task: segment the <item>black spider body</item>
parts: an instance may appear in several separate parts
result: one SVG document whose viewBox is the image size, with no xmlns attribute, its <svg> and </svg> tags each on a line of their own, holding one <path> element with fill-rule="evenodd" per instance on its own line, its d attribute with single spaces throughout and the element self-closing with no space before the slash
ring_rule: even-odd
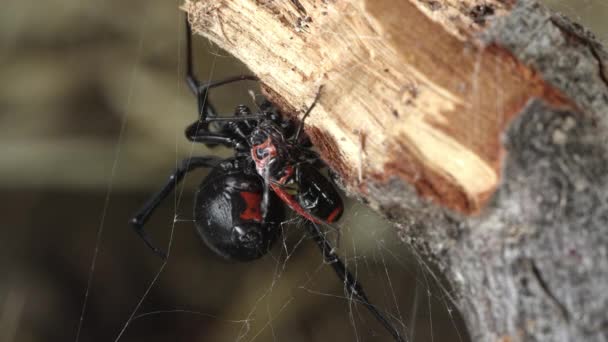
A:
<svg viewBox="0 0 608 342">
<path fill-rule="evenodd" d="M 333 267 L 337 275 L 344 284 L 346 292 L 366 307 L 397 341 L 403 341 L 399 333 L 376 307 L 370 304 L 361 286 L 335 253 L 333 248 L 318 225 L 331 223 L 339 219 L 343 211 L 342 199 L 333 185 L 318 169 L 322 164 L 305 137 L 301 137 L 302 123 L 318 101 L 321 89 L 298 127 L 290 120 L 283 118 L 275 107 L 267 101 L 258 106 L 259 111 L 253 114 L 249 108 L 243 105 L 237 106 L 232 116 L 219 116 L 208 100 L 208 90 L 228 83 L 247 80 L 258 81 L 256 76 L 238 76 L 219 81 L 202 84 L 194 75 L 192 63 L 191 30 L 186 20 L 187 36 L 187 83 L 197 99 L 199 119 L 186 128 L 185 135 L 188 140 L 211 147 L 222 145 L 234 149 L 234 156 L 223 160 L 216 157 L 192 157 L 184 160 L 157 194 L 151 198 L 131 220 L 134 230 L 154 252 L 165 258 L 164 252 L 154 247 L 143 226 L 155 210 L 189 171 L 199 168 L 211 168 L 210 172 L 202 182 L 196 194 L 194 211 L 195 225 L 200 238 L 217 254 L 228 259 L 240 261 L 249 261 L 267 254 L 281 233 L 280 225 L 284 219 L 284 203 L 306 220 L 308 232 L 319 247 L 325 261 Z"/>
<path fill-rule="evenodd" d="M 249 261 L 265 255 L 270 249 L 280 234 L 279 224 L 284 220 L 284 213 L 281 203 L 272 192 L 268 193 L 269 198 L 268 209 L 264 218 L 262 214 L 262 199 L 264 195 L 264 188 L 262 179 L 255 173 L 247 172 L 247 168 L 240 165 L 238 159 L 229 159 L 214 167 L 201 184 L 195 196 L 194 214 L 196 230 L 207 246 L 217 254 L 229 259 L 241 261 Z"/>
</svg>

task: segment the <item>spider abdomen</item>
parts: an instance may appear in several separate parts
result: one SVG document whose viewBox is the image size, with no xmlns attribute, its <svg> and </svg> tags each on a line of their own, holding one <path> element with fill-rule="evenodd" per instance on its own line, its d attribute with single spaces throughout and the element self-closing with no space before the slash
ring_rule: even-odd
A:
<svg viewBox="0 0 608 342">
<path fill-rule="evenodd" d="M 214 168 L 201 184 L 195 196 L 194 216 L 197 231 L 202 240 L 216 253 L 228 259 L 243 261 L 247 261 L 259 258 L 268 252 L 280 234 L 279 224 L 283 221 L 283 208 L 273 193 L 269 193 L 268 211 L 265 218 L 262 211 L 263 185 L 261 178 L 254 174 L 247 174 L 242 170 L 234 168 L 226 168 L 224 164 Z"/>
</svg>

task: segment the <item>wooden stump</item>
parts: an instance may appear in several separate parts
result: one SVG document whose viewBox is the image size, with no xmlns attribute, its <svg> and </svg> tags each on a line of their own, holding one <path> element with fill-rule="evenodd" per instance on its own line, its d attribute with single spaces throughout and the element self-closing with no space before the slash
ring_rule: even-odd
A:
<svg viewBox="0 0 608 342">
<path fill-rule="evenodd" d="M 434 258 L 455 290 L 454 302 L 460 307 L 474 341 L 608 341 L 608 125 L 608 55 L 587 31 L 530 0 L 453 1 L 323 0 L 262 1 L 246 0 L 203 0 L 184 4 L 194 29 L 247 64 L 262 81 L 266 96 L 286 112 L 300 116 L 323 84 L 320 102 L 307 120 L 307 132 L 327 163 L 339 174 L 348 193 L 360 197 L 394 222 L 403 239 Z"/>
</svg>

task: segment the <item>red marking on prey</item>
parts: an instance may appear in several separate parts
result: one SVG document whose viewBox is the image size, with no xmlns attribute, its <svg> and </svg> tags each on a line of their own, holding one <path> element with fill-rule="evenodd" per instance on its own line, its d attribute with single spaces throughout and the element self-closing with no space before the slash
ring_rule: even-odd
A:
<svg viewBox="0 0 608 342">
<path fill-rule="evenodd" d="M 319 224 L 325 223 L 321 220 L 320 220 L 313 216 L 301 206 L 299 204 L 294 197 L 286 192 L 278 185 L 272 184 L 271 186 L 276 195 L 293 210 L 298 214 L 308 220 L 314 223 Z"/>
<path fill-rule="evenodd" d="M 292 166 L 290 165 L 288 165 L 284 170 L 285 175 L 278 180 L 277 182 L 282 185 L 285 185 L 289 179 L 290 179 L 294 172 L 294 170 Z"/>
<path fill-rule="evenodd" d="M 328 223 L 332 223 L 337 217 L 339 217 L 343 210 L 344 209 L 340 206 L 338 206 L 330 213 L 326 220 Z"/>
<path fill-rule="evenodd" d="M 244 220 L 253 220 L 258 222 L 262 222 L 262 217 L 260 208 L 261 206 L 261 193 L 249 192 L 242 191 L 244 192 L 240 192 L 241 197 L 243 198 L 246 204 L 245 210 L 240 214 L 240 218 Z"/>
</svg>

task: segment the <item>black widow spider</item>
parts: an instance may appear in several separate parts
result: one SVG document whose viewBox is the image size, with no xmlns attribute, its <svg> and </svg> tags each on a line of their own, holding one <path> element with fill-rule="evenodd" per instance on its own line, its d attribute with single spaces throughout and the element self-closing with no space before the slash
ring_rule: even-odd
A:
<svg viewBox="0 0 608 342">
<path fill-rule="evenodd" d="M 186 18 L 186 32 L 187 84 L 197 98 L 199 119 L 185 129 L 186 139 L 212 147 L 218 144 L 234 148 L 235 156 L 225 159 L 214 157 L 191 157 L 182 161 L 182 165 L 173 172 L 165 184 L 137 213 L 130 221 L 136 232 L 157 255 L 166 258 L 165 253 L 153 245 L 144 227 L 153 212 L 189 171 L 199 168 L 211 168 L 210 172 L 200 185 L 195 196 L 194 216 L 196 229 L 201 239 L 217 254 L 227 259 L 241 261 L 250 261 L 261 257 L 269 251 L 281 232 L 280 225 L 284 218 L 283 202 L 299 215 L 306 219 L 309 233 L 320 249 L 325 261 L 332 266 L 337 275 L 344 284 L 348 295 L 362 303 L 391 334 L 396 341 L 403 341 L 399 332 L 377 308 L 370 303 L 361 285 L 346 268 L 319 227 L 323 223 L 331 223 L 340 218 L 343 211 L 342 201 L 335 187 L 318 170 L 320 161 L 316 153 L 310 149 L 310 141 L 301 134 L 304 120 L 318 102 L 321 88 L 296 129 L 293 121 L 283 118 L 272 104 L 266 100 L 259 108 L 259 113 L 252 114 L 248 106 L 238 105 L 232 117 L 220 117 L 208 100 L 208 91 L 212 88 L 243 80 L 258 81 L 257 77 L 243 75 L 203 84 L 197 79 L 193 71 L 192 44 L 192 35 L 189 23 Z"/>
</svg>

